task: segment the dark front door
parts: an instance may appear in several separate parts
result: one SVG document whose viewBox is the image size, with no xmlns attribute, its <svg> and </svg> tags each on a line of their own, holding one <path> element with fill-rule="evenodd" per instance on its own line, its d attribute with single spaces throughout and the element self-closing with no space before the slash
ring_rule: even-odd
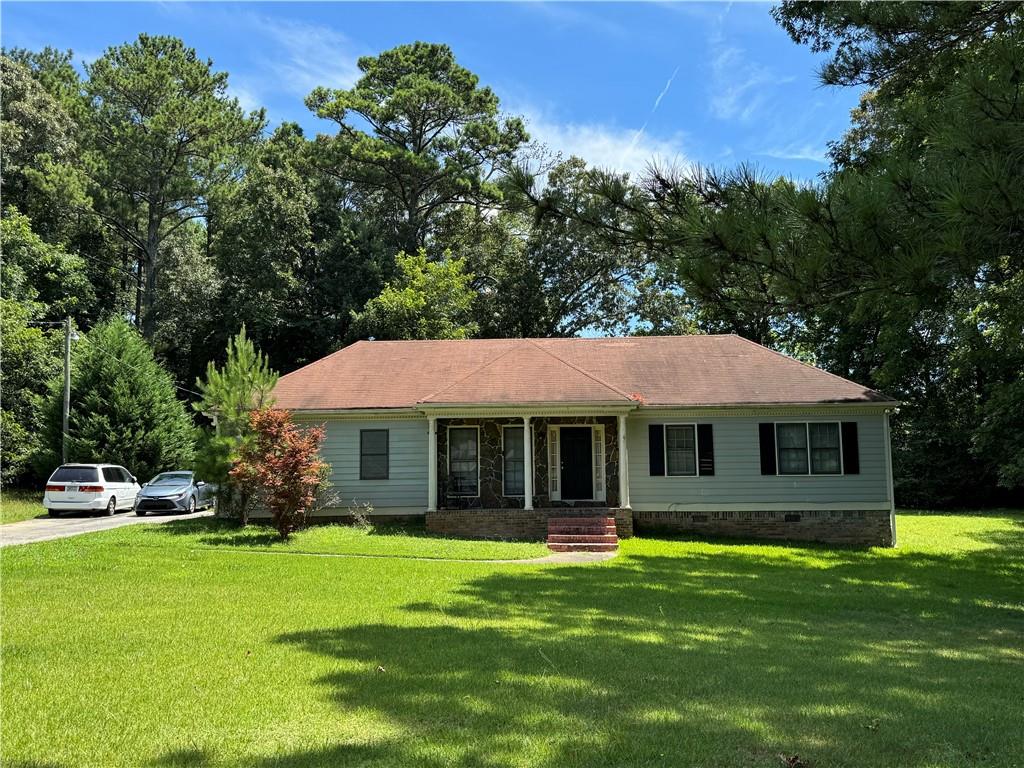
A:
<svg viewBox="0 0 1024 768">
<path fill-rule="evenodd" d="M 592 430 L 588 427 L 562 427 L 560 431 L 561 447 L 561 480 L 562 486 L 561 499 L 566 500 L 587 500 L 594 499 L 592 475 Z"/>
</svg>

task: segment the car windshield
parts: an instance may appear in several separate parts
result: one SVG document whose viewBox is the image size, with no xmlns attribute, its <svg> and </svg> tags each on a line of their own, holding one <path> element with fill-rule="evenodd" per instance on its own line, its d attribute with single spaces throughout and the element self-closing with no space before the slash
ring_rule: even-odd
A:
<svg viewBox="0 0 1024 768">
<path fill-rule="evenodd" d="M 81 483 L 96 482 L 98 479 L 97 469 L 95 467 L 79 466 L 62 466 L 55 471 L 50 479 L 57 482 Z"/>
<path fill-rule="evenodd" d="M 192 477 L 192 473 L 184 472 L 172 472 L 170 473 L 163 473 L 156 476 L 150 482 L 151 485 L 179 485 L 183 483 L 191 482 Z"/>
</svg>

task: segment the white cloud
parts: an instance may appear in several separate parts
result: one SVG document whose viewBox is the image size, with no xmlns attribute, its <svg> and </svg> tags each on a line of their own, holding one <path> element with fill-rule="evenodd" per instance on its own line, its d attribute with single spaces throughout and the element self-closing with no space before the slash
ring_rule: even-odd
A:
<svg viewBox="0 0 1024 768">
<path fill-rule="evenodd" d="M 767 100 L 770 88 L 794 81 L 792 76 L 781 77 L 768 68 L 750 60 L 747 54 L 741 47 L 723 45 L 721 35 L 715 35 L 712 39 L 711 80 L 710 87 L 711 91 L 710 106 L 712 112 L 717 118 L 725 120 L 738 119 L 744 122 L 749 122 Z"/>
<path fill-rule="evenodd" d="M 292 20 L 252 15 L 249 19 L 252 26 L 272 43 L 278 50 L 267 50 L 266 64 L 284 90 L 305 97 L 314 87 L 350 88 L 360 77 L 354 43 L 341 33 L 331 28 Z"/>
<path fill-rule="evenodd" d="M 247 112 L 253 111 L 264 107 L 256 89 L 252 88 L 248 82 L 237 76 L 229 79 L 228 90 L 228 95 L 237 99 L 241 108 Z"/>
<path fill-rule="evenodd" d="M 560 153 L 565 158 L 574 155 L 582 157 L 590 166 L 627 172 L 634 176 L 640 174 L 652 163 L 663 165 L 682 165 L 687 162 L 682 134 L 661 138 L 640 134 L 637 130 L 595 123 L 558 122 L 534 110 L 526 109 L 518 111 L 525 116 L 527 127 L 532 139 L 546 145 L 550 150 Z"/>
<path fill-rule="evenodd" d="M 815 144 L 795 142 L 781 147 L 774 147 L 762 150 L 756 153 L 771 158 L 787 160 L 803 160 L 826 164 L 828 161 L 826 148 Z"/>
</svg>

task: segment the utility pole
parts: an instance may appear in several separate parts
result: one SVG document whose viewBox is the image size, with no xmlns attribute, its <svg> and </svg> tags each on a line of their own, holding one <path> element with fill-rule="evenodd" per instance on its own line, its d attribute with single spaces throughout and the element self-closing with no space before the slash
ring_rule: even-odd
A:
<svg viewBox="0 0 1024 768">
<path fill-rule="evenodd" d="M 67 316 L 64 323 L 64 380 L 63 403 L 62 434 L 62 463 L 67 463 L 69 426 L 70 398 L 71 370 L 71 317 Z"/>
</svg>

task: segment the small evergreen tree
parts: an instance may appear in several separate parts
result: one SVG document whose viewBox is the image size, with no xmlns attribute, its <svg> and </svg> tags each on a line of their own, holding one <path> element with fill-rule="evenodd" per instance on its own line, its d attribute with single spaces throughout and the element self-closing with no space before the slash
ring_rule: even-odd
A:
<svg viewBox="0 0 1024 768">
<path fill-rule="evenodd" d="M 250 433 L 250 412 L 270 407 L 273 401 L 272 392 L 279 375 L 270 368 L 266 358 L 246 336 L 244 324 L 236 337 L 228 340 L 226 364 L 220 369 L 212 361 L 208 364 L 206 378 L 197 380 L 196 384 L 203 398 L 192 406 L 215 421 L 215 433 L 202 435 L 195 469 L 203 478 L 217 486 L 217 506 L 219 516 L 239 518 L 243 525 L 247 522 L 250 489 L 232 479 L 230 472 L 238 457 L 240 449 Z"/>
<path fill-rule="evenodd" d="M 272 392 L 279 376 L 270 368 L 267 359 L 246 336 L 246 329 L 243 323 L 238 335 L 228 341 L 226 362 L 223 368 L 219 368 L 212 362 L 208 363 L 206 379 L 197 379 L 196 384 L 203 399 L 192 406 L 197 410 L 216 420 L 217 434 L 228 437 L 241 437 L 248 431 L 250 412 L 254 409 L 261 409 L 272 405 Z"/>
<path fill-rule="evenodd" d="M 195 429 L 183 403 L 177 399 L 173 379 L 157 362 L 150 348 L 136 330 L 122 318 L 114 318 L 95 327 L 76 343 L 73 351 L 68 451 L 68 461 L 121 464 L 143 479 L 162 471 L 187 468 L 193 463 L 195 445 Z M 44 447 L 35 461 L 41 472 L 49 472 L 60 462 L 62 435 L 62 378 L 53 378 L 46 416 Z"/>
</svg>

